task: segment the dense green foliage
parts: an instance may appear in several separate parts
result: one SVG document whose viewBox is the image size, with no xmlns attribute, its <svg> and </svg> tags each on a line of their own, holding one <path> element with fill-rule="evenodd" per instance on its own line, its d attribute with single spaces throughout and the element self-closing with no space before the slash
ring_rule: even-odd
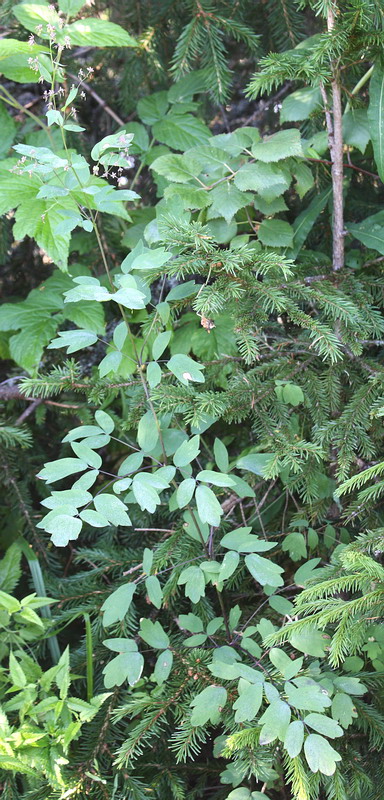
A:
<svg viewBox="0 0 384 800">
<path fill-rule="evenodd" d="M 5 35 L 0 41 L 0 236 L 0 252 L 5 300 L 0 309 L 1 400 L 0 457 L 4 501 L 0 513 L 0 783 L 5 800 L 186 798 L 227 800 L 383 800 L 384 774 L 379 755 L 384 741 L 383 677 L 384 527 L 381 499 L 384 493 L 384 294 L 383 1 L 257 3 L 243 2 L 175 2 L 82 5 L 82 0 L 59 0 L 57 6 L 25 0 L 2 5 Z"/>
</svg>

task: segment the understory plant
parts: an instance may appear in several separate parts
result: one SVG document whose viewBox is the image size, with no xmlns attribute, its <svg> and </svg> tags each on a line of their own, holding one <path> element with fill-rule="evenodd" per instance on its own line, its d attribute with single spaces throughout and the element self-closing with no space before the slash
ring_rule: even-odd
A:
<svg viewBox="0 0 384 800">
<path fill-rule="evenodd" d="M 316 32 L 293 48 L 262 58 L 247 90 L 250 96 L 288 86 L 280 111 L 281 128 L 264 137 L 252 124 L 214 135 L 202 114 L 201 96 L 206 88 L 205 67 L 138 101 L 136 119 L 99 139 L 88 137 L 82 123 L 84 67 L 73 86 L 66 78 L 66 51 L 75 46 L 136 48 L 137 43 L 123 28 L 101 17 L 77 18 L 82 5 L 76 0 L 60 0 L 58 8 L 24 1 L 13 9 L 17 20 L 33 33 L 33 41 L 0 40 L 0 67 L 29 69 L 45 82 L 46 114 L 17 129 L 5 106 L 21 108 L 6 84 L 0 89 L 9 135 L 0 171 L 1 208 L 16 244 L 30 236 L 43 262 L 56 265 L 24 299 L 3 304 L 0 313 L 3 355 L 24 372 L 6 383 L 7 415 L 0 430 L 7 552 L 0 566 L 0 625 L 4 627 L 0 763 L 5 798 L 182 798 L 333 800 L 382 800 L 384 777 L 378 756 L 384 739 L 383 689 L 383 536 L 381 504 L 383 460 L 383 282 L 381 266 L 384 252 L 382 88 L 384 84 L 381 2 L 309 3 L 307 11 Z M 24 596 L 17 586 L 22 552 L 35 590 Z M 12 402 L 24 396 L 31 405 L 15 420 Z M 367 480 L 371 486 L 345 502 L 346 492 L 358 492 Z M 43 437 L 46 424 L 55 434 Z"/>
</svg>

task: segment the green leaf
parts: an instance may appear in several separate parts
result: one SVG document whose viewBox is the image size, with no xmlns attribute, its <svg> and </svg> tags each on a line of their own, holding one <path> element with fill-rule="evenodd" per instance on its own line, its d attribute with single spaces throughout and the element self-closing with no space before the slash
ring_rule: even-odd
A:
<svg viewBox="0 0 384 800">
<path fill-rule="evenodd" d="M 218 438 L 216 436 L 214 443 L 214 455 L 217 466 L 220 471 L 225 473 L 228 472 L 229 466 L 229 458 L 227 449 L 223 442 Z"/>
<path fill-rule="evenodd" d="M 200 484 L 196 489 L 195 496 L 199 516 L 202 521 L 214 526 L 219 526 L 222 514 L 224 513 L 221 506 L 212 490 L 205 486 Z"/>
<path fill-rule="evenodd" d="M 179 615 L 178 619 L 180 627 L 189 631 L 196 633 L 203 631 L 203 624 L 201 619 L 194 614 L 190 613 L 186 615 Z"/>
<path fill-rule="evenodd" d="M 88 347 L 97 341 L 97 337 L 95 333 L 83 330 L 70 330 L 68 331 L 60 331 L 57 338 L 52 340 L 48 346 L 48 349 L 60 349 L 63 347 L 67 347 L 67 354 L 70 354 L 84 348 Z"/>
<path fill-rule="evenodd" d="M 263 540 L 249 532 L 253 529 L 250 527 L 241 527 L 227 533 L 221 540 L 220 544 L 229 549 L 234 550 L 240 553 L 264 552 L 273 548 L 278 543 Z"/>
<path fill-rule="evenodd" d="M 296 708 L 302 710 L 306 710 L 320 712 L 331 705 L 331 700 L 327 692 L 321 686 L 310 679 L 308 679 L 308 685 L 300 685 L 299 688 L 288 683 L 285 685 L 288 702 Z"/>
<path fill-rule="evenodd" d="M 257 475 L 264 477 L 264 471 L 266 467 L 275 455 L 272 453 L 255 453 L 244 456 L 237 460 L 236 465 L 238 468 L 246 470 L 251 472 Z"/>
<path fill-rule="evenodd" d="M 235 722 L 241 722 L 253 720 L 260 708 L 262 700 L 263 688 L 261 683 L 257 684 L 253 684 L 249 683 L 243 679 L 240 679 L 239 684 L 239 696 L 233 705 L 233 708 L 236 712 L 235 717 Z"/>
<path fill-rule="evenodd" d="M 218 579 L 220 582 L 225 580 L 229 578 L 235 571 L 239 563 L 240 558 L 238 553 L 231 550 L 225 554 L 221 565 L 219 574 Z"/>
<path fill-rule="evenodd" d="M 303 722 L 299 720 L 295 720 L 288 725 L 284 740 L 284 747 L 287 751 L 290 758 L 295 758 L 301 751 L 304 739 L 304 727 Z"/>
<path fill-rule="evenodd" d="M 86 462 L 90 466 L 96 469 L 100 469 L 102 465 L 102 460 L 99 454 L 94 452 L 91 448 L 88 447 L 86 443 L 82 442 L 72 442 L 71 445 L 72 449 L 77 457 Z"/>
<path fill-rule="evenodd" d="M 366 247 L 374 249 L 384 255 L 384 211 L 380 211 L 357 224 L 347 223 L 346 228 L 352 236 L 362 242 Z"/>
<path fill-rule="evenodd" d="M 21 576 L 21 569 L 20 565 L 22 552 L 21 548 L 17 542 L 13 542 L 7 549 L 4 556 L 0 561 L 0 589 L 4 592 L 8 592 L 13 590 L 17 584 Z"/>
<path fill-rule="evenodd" d="M 361 696 L 365 694 L 368 690 L 366 686 L 361 683 L 360 679 L 352 677 L 346 676 L 342 676 L 333 678 L 333 682 L 337 690 L 340 691 L 345 692 L 351 695 Z"/>
<path fill-rule="evenodd" d="M 204 122 L 189 114 L 173 114 L 167 116 L 153 124 L 152 131 L 154 137 L 160 142 L 176 150 L 184 151 L 197 145 L 205 144 L 211 136 L 211 132 Z"/>
<path fill-rule="evenodd" d="M 245 557 L 245 562 L 249 571 L 256 581 L 260 583 L 263 586 L 268 584 L 270 586 L 276 587 L 284 585 L 284 582 L 280 574 L 285 570 L 275 563 L 255 554 L 252 554 Z"/>
<path fill-rule="evenodd" d="M 139 421 L 137 433 L 137 440 L 140 448 L 145 452 L 149 452 L 153 450 L 157 443 L 159 438 L 159 431 L 157 425 L 156 420 L 152 411 L 148 410 Z"/>
<path fill-rule="evenodd" d="M 196 479 L 205 483 L 209 483 L 216 486 L 221 487 L 230 487 L 235 485 L 235 481 L 228 475 L 218 472 L 211 470 L 202 470 L 196 475 Z"/>
<path fill-rule="evenodd" d="M 197 566 L 190 566 L 182 571 L 178 579 L 178 585 L 182 585 L 185 584 L 185 595 L 190 598 L 193 603 L 199 602 L 200 598 L 204 596 L 205 592 L 205 579 L 203 571 Z"/>
<path fill-rule="evenodd" d="M 16 126 L 14 120 L 2 104 L 0 102 L 0 123 L 2 135 L 0 145 L 0 158 L 4 158 L 7 154 L 11 146 L 16 134 Z"/>
<path fill-rule="evenodd" d="M 323 714 L 311 713 L 304 718 L 304 723 L 318 732 L 323 735 L 332 738 L 336 738 L 343 735 L 343 729 L 339 726 L 335 720 Z"/>
<path fill-rule="evenodd" d="M 140 678 L 144 664 L 143 656 L 138 652 L 123 652 L 110 661 L 103 669 L 104 679 L 104 684 L 106 688 L 111 688 L 115 686 L 120 686 L 127 679 L 130 686 L 134 686 Z"/>
<path fill-rule="evenodd" d="M 27 0 L 13 7 L 13 13 L 21 24 L 30 31 L 35 32 L 36 26 L 42 23 L 43 27 L 41 34 L 41 38 L 49 38 L 49 34 L 47 31 L 47 23 L 55 28 L 59 28 L 60 18 L 53 6 L 48 4 L 45 0 L 38 0 L 38 2 L 31 2 Z"/>
<path fill-rule="evenodd" d="M 229 225 L 237 211 L 252 202 L 252 195 L 240 190 L 235 184 L 225 181 L 211 190 L 210 195 L 212 202 L 208 215 L 210 219 L 218 217 L 223 217 Z"/>
<path fill-rule="evenodd" d="M 154 574 L 145 579 L 145 584 L 147 592 L 150 602 L 158 608 L 161 608 L 162 602 L 163 594 L 160 582 Z"/>
<path fill-rule="evenodd" d="M 157 387 L 161 381 L 162 375 L 161 367 L 156 361 L 152 361 L 147 364 L 146 372 L 147 378 L 148 383 L 151 389 Z"/>
<path fill-rule="evenodd" d="M 191 725 L 195 727 L 200 726 L 204 726 L 209 720 L 213 724 L 217 724 L 222 710 L 226 704 L 227 700 L 227 693 L 224 687 L 211 685 L 207 687 L 192 700 L 190 705 L 193 709 L 191 717 Z"/>
<path fill-rule="evenodd" d="M 141 637 L 147 644 L 156 649 L 167 649 L 170 643 L 167 635 L 159 621 L 153 622 L 148 619 L 142 618 L 140 621 L 140 627 L 139 634 Z"/>
<path fill-rule="evenodd" d="M 373 73 L 370 80 L 369 95 L 368 118 L 370 135 L 372 142 L 376 167 L 382 181 L 384 181 L 384 68 L 379 61 L 375 63 Z"/>
<path fill-rule="evenodd" d="M 371 137 L 371 133 L 366 109 L 353 109 L 343 115 L 343 138 L 345 143 L 358 149 L 363 154 L 364 154 Z"/>
<path fill-rule="evenodd" d="M 201 370 L 205 369 L 204 365 L 198 363 L 188 356 L 183 354 L 178 354 L 171 357 L 166 366 L 184 386 L 188 386 L 189 381 L 202 383 L 206 380 Z"/>
<path fill-rule="evenodd" d="M 129 526 L 132 524 L 127 513 L 127 506 L 119 498 L 114 495 L 105 492 L 94 497 L 94 504 L 97 511 L 103 516 L 113 525 L 118 526 L 120 525 L 125 526 Z"/>
<path fill-rule="evenodd" d="M 9 672 L 11 680 L 14 686 L 18 688 L 22 688 L 26 686 L 27 682 L 26 676 L 19 663 L 15 657 L 12 652 L 10 652 L 9 659 Z"/>
<path fill-rule="evenodd" d="M 277 162 L 288 157 L 297 156 L 303 156 L 300 132 L 297 128 L 284 130 L 267 137 L 262 141 L 252 145 L 252 153 L 255 158 L 263 162 Z"/>
<path fill-rule="evenodd" d="M 195 435 L 182 443 L 177 449 L 173 457 L 173 461 L 176 467 L 181 468 L 186 466 L 195 459 L 196 459 L 200 452 L 199 446 L 200 442 L 200 435 Z"/>
<path fill-rule="evenodd" d="M 290 224 L 282 220 L 274 218 L 276 219 L 264 219 L 258 229 L 258 238 L 264 245 L 274 247 L 293 247 L 293 242 L 294 230 Z"/>
<path fill-rule="evenodd" d="M 168 330 L 158 334 L 155 339 L 152 346 L 152 356 L 155 361 L 159 359 L 165 350 L 169 343 L 170 339 L 172 335 L 172 331 Z"/>
<path fill-rule="evenodd" d="M 293 92 L 283 100 L 280 112 L 280 123 L 301 121 L 307 119 L 315 111 L 321 111 L 322 105 L 321 93 L 318 87 L 310 87 L 306 88 L 302 88 Z"/>
<path fill-rule="evenodd" d="M 58 4 L 61 11 L 65 14 L 70 16 L 74 16 L 78 13 L 85 3 L 84 4 L 84 0 L 59 0 Z"/>
<path fill-rule="evenodd" d="M 82 528 L 82 522 L 79 518 L 71 516 L 67 514 L 60 514 L 55 517 L 52 522 L 47 524 L 46 527 L 47 532 L 51 533 L 51 540 L 57 547 L 66 546 L 70 540 L 76 540 Z"/>
<path fill-rule="evenodd" d="M 38 473 L 37 477 L 49 483 L 51 483 L 78 472 L 83 471 L 89 466 L 83 461 L 77 458 L 63 458 L 50 462 L 46 462 L 43 469 Z"/>
<path fill-rule="evenodd" d="M 270 202 L 281 195 L 288 189 L 291 182 L 291 175 L 287 176 L 286 172 L 282 170 L 274 164 L 266 164 L 261 161 L 255 164 L 249 163 L 244 164 L 235 175 L 234 180 L 235 185 L 243 192 L 247 190 L 251 190 L 258 193 L 264 200 Z"/>
<path fill-rule="evenodd" d="M 299 385 L 287 382 L 283 387 L 282 392 L 283 400 L 284 402 L 296 407 L 297 406 L 304 402 L 304 393 Z"/>
<path fill-rule="evenodd" d="M 306 542 L 304 537 L 302 533 L 296 532 L 292 532 L 285 537 L 282 544 L 282 549 L 284 552 L 288 552 L 290 557 L 293 561 L 297 561 L 303 558 L 307 558 L 307 553 Z"/>
<path fill-rule="evenodd" d="M 135 583 L 128 583 L 121 586 L 107 597 L 100 609 L 104 612 L 103 617 L 103 624 L 105 628 L 116 622 L 123 620 L 130 607 L 136 587 Z"/>
<path fill-rule="evenodd" d="M 358 716 L 352 700 L 350 696 L 342 692 L 337 692 L 333 698 L 331 710 L 332 718 L 340 722 L 343 728 L 348 728 L 352 723 L 354 718 Z"/>
<path fill-rule="evenodd" d="M 74 22 L 65 26 L 57 35 L 57 41 L 63 44 L 65 36 L 68 36 L 72 46 L 111 47 L 137 47 L 138 43 L 130 34 L 119 25 L 102 19 L 89 17 Z"/>
<path fill-rule="evenodd" d="M 306 739 L 304 745 L 304 751 L 307 763 L 313 773 L 320 772 L 325 775 L 329 776 L 334 774 L 336 767 L 336 763 L 341 760 L 340 754 L 332 748 L 328 741 L 318 734 L 310 734 Z"/>
<path fill-rule="evenodd" d="M 111 434 L 113 431 L 115 426 L 114 422 L 112 418 L 109 414 L 104 411 L 100 409 L 95 412 L 95 419 L 100 428 L 108 434 Z"/>
<path fill-rule="evenodd" d="M 289 705 L 280 699 L 275 699 L 269 706 L 260 718 L 258 723 L 262 725 L 259 741 L 262 745 L 271 743 L 277 738 L 283 742 L 290 722 L 291 712 Z"/>
<path fill-rule="evenodd" d="M 269 658 L 272 664 L 276 667 L 286 680 L 289 680 L 295 676 L 300 670 L 303 664 L 303 657 L 293 660 L 282 650 L 278 648 L 272 648 L 269 653 Z"/>
<path fill-rule="evenodd" d="M 177 504 L 179 508 L 183 508 L 188 505 L 192 498 L 195 490 L 195 478 L 187 478 L 180 483 L 178 487 L 176 492 L 176 496 Z"/>
<path fill-rule="evenodd" d="M 299 632 L 293 632 L 289 639 L 294 648 L 306 654 L 315 657 L 324 657 L 326 647 L 328 642 L 323 633 L 312 626 L 308 625 L 305 629 Z"/>
<path fill-rule="evenodd" d="M 148 125 L 152 125 L 164 117 L 169 107 L 168 95 L 166 91 L 161 91 L 140 99 L 137 105 L 137 111 L 138 115 L 143 122 Z"/>
<path fill-rule="evenodd" d="M 171 671 L 173 662 L 173 653 L 169 650 L 164 650 L 158 657 L 155 666 L 153 675 L 156 682 L 161 686 L 167 679 Z"/>
</svg>

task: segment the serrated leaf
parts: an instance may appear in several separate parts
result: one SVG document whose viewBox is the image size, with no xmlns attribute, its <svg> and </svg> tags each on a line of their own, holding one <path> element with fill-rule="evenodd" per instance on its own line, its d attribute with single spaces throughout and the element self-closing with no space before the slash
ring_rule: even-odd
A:
<svg viewBox="0 0 384 800">
<path fill-rule="evenodd" d="M 203 144 L 209 140 L 211 133 L 208 127 L 199 119 L 189 114 L 173 114 L 167 116 L 153 124 L 152 131 L 154 137 L 160 142 L 165 144 L 173 149 L 184 151 L 194 146 Z"/>
<path fill-rule="evenodd" d="M 64 37 L 68 36 L 72 46 L 111 47 L 138 47 L 138 42 L 121 26 L 103 19 L 87 17 L 67 25 L 57 32 L 57 40 L 60 44 L 64 42 Z"/>
<path fill-rule="evenodd" d="M 294 230 L 290 224 L 282 220 L 274 218 L 275 219 L 264 219 L 258 229 L 258 238 L 264 245 L 272 247 L 293 247 L 293 242 Z"/>
<path fill-rule="evenodd" d="M 300 132 L 296 127 L 292 129 L 280 131 L 265 138 L 262 142 L 257 142 L 252 145 L 252 153 L 255 158 L 267 163 L 270 162 L 277 162 L 288 157 L 297 156 L 303 156 Z"/>
</svg>

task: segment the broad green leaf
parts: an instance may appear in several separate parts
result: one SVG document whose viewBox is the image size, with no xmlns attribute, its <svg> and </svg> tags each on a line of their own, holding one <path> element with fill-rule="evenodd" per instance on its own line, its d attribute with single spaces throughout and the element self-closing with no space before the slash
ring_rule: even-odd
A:
<svg viewBox="0 0 384 800">
<path fill-rule="evenodd" d="M 290 224 L 282 220 L 274 218 L 275 219 L 264 219 L 258 229 L 258 238 L 264 245 L 274 247 L 293 247 L 293 242 L 294 230 Z"/>
<path fill-rule="evenodd" d="M 84 0 L 59 0 L 58 4 L 61 11 L 65 14 L 71 16 L 75 16 L 80 10 L 84 4 Z"/>
<path fill-rule="evenodd" d="M 282 392 L 283 399 L 285 403 L 288 403 L 293 406 L 297 406 L 304 402 L 304 393 L 299 385 L 287 382 L 283 387 Z"/>
<path fill-rule="evenodd" d="M 240 679 L 239 684 L 239 696 L 233 705 L 233 708 L 236 712 L 235 717 L 235 721 L 238 722 L 250 721 L 254 719 L 261 705 L 263 691 L 262 684 L 253 684 L 249 683 L 243 679 Z"/>
<path fill-rule="evenodd" d="M 162 602 L 163 594 L 160 582 L 155 575 L 151 575 L 145 579 L 145 584 L 146 588 L 149 599 L 157 608 L 161 608 Z"/>
<path fill-rule="evenodd" d="M 199 446 L 200 442 L 200 435 L 196 435 L 183 442 L 177 449 L 173 457 L 173 461 L 176 467 L 181 468 L 186 466 L 198 456 L 200 452 Z"/>
<path fill-rule="evenodd" d="M 121 525 L 124 526 L 129 526 L 132 524 L 127 513 L 127 506 L 119 498 L 114 495 L 105 492 L 94 497 L 94 504 L 97 511 L 107 519 L 113 525 L 117 526 Z"/>
<path fill-rule="evenodd" d="M 182 155 L 172 154 L 159 156 L 151 165 L 151 169 L 157 173 L 166 177 L 168 181 L 174 182 L 178 184 L 184 184 L 191 180 L 195 181 L 195 175 L 200 172 L 200 164 L 198 159 L 194 158 L 193 153 L 188 152 Z M 182 186 L 184 191 L 191 187 Z M 193 191 L 202 191 L 194 187 L 193 187 Z M 208 192 L 204 191 L 204 195 L 208 196 Z M 176 187 L 172 188 L 176 191 Z"/>
<path fill-rule="evenodd" d="M 47 523 L 46 528 L 47 532 L 51 533 L 51 539 L 54 544 L 59 547 L 67 545 L 69 541 L 77 539 L 82 527 L 82 521 L 77 517 L 73 517 L 67 514 L 59 514 L 49 523 Z"/>
<path fill-rule="evenodd" d="M 161 501 L 158 493 L 154 487 L 141 481 L 136 475 L 132 485 L 132 490 L 137 503 L 140 505 L 141 510 L 146 510 L 151 514 L 155 512 L 158 505 L 160 505 Z"/>
<path fill-rule="evenodd" d="M 351 695 L 361 696 L 365 694 L 368 690 L 366 686 L 361 682 L 359 678 L 352 677 L 346 676 L 342 676 L 333 678 L 333 682 L 337 690 L 340 691 L 345 692 Z"/>
<path fill-rule="evenodd" d="M 161 381 L 162 375 L 161 367 L 156 361 L 152 361 L 147 364 L 146 373 L 148 383 L 151 389 L 157 387 Z"/>
<path fill-rule="evenodd" d="M 292 633 L 290 640 L 292 647 L 306 654 L 315 657 L 324 657 L 326 647 L 328 643 L 328 639 L 323 633 L 312 626 L 310 624 L 301 631 Z"/>
<path fill-rule="evenodd" d="M 152 355 L 154 360 L 157 361 L 161 356 L 168 345 L 173 332 L 169 330 L 158 334 L 155 339 L 152 346 Z"/>
<path fill-rule="evenodd" d="M 238 553 L 231 550 L 225 554 L 221 566 L 218 578 L 220 582 L 221 581 L 227 580 L 235 571 L 239 563 L 240 558 Z"/>
<path fill-rule="evenodd" d="M 224 513 L 220 504 L 212 490 L 208 487 L 200 484 L 196 489 L 195 496 L 199 516 L 202 521 L 214 526 L 219 526 L 222 514 Z"/>
<path fill-rule="evenodd" d="M 43 46 L 30 44 L 27 42 L 10 38 L 3 38 L 0 42 L 0 63 L 11 56 L 20 55 L 35 56 L 41 52 L 49 52 L 48 48 Z"/>
<path fill-rule="evenodd" d="M 274 164 L 268 164 L 261 162 L 255 164 L 249 163 L 244 164 L 235 175 L 234 180 L 235 185 L 243 192 L 247 190 L 251 190 L 258 193 L 265 201 L 270 202 L 281 195 L 288 189 L 291 182 L 291 175 L 287 176 L 287 174 Z"/>
<path fill-rule="evenodd" d="M 83 461 L 77 458 L 63 458 L 50 462 L 46 462 L 43 469 L 38 473 L 37 477 L 49 483 L 51 483 L 78 472 L 83 471 L 89 466 Z"/>
<path fill-rule="evenodd" d="M 318 732 L 323 735 L 332 738 L 336 738 L 343 735 L 343 729 L 339 726 L 335 720 L 330 717 L 323 714 L 311 713 L 304 718 L 304 723 Z"/>
<path fill-rule="evenodd" d="M 67 331 L 59 331 L 58 338 L 52 340 L 48 346 L 48 349 L 58 349 L 66 347 L 67 349 L 67 354 L 71 354 L 81 349 L 89 347 L 97 341 L 97 337 L 95 333 L 83 330 L 69 330 Z"/>
<path fill-rule="evenodd" d="M 303 685 L 298 688 L 292 684 L 288 683 L 285 686 L 288 699 L 288 702 L 296 708 L 303 710 L 321 712 L 326 708 L 331 706 L 331 700 L 327 692 L 318 684 L 313 681 L 310 681 L 309 685 Z"/>
<path fill-rule="evenodd" d="M 295 156 L 303 156 L 301 142 L 300 131 L 296 128 L 280 131 L 265 138 L 263 141 L 253 144 L 252 148 L 252 153 L 255 158 L 267 163 L 270 162 L 277 162 L 285 158 Z"/>
<path fill-rule="evenodd" d="M 109 414 L 104 411 L 100 409 L 95 412 L 95 418 L 96 422 L 100 427 L 104 431 L 108 434 L 111 434 L 113 431 L 115 426 L 114 422 L 112 418 Z"/>
<path fill-rule="evenodd" d="M 196 475 L 196 479 L 205 483 L 209 483 L 216 486 L 221 487 L 231 487 L 235 485 L 235 481 L 228 475 L 218 472 L 211 470 L 202 470 Z"/>
<path fill-rule="evenodd" d="M 50 5 L 44 0 L 38 0 L 35 2 L 26 1 L 16 5 L 13 8 L 13 13 L 21 24 L 30 31 L 35 32 L 36 28 L 39 24 L 43 26 L 41 33 L 41 38 L 49 38 L 49 34 L 47 31 L 47 24 L 57 29 L 59 28 L 60 22 L 59 16 L 52 5 Z"/>
<path fill-rule="evenodd" d="M 252 195 L 241 190 L 234 184 L 227 181 L 211 190 L 210 195 L 212 202 L 208 214 L 208 218 L 213 219 L 217 217 L 223 217 L 229 226 L 237 211 L 252 202 Z"/>
<path fill-rule="evenodd" d="M 200 618 L 194 614 L 190 613 L 185 615 L 179 615 L 178 619 L 180 627 L 189 631 L 196 633 L 203 632 L 203 624 Z"/>
<path fill-rule="evenodd" d="M 43 314 L 40 318 L 37 312 L 34 320 L 23 326 L 22 330 L 18 333 L 12 336 L 9 341 L 9 352 L 14 361 L 27 371 L 32 374 L 36 372 L 43 354 L 44 348 L 50 341 L 56 332 L 58 321 Z"/>
<path fill-rule="evenodd" d="M 304 743 L 304 751 L 307 762 L 312 772 L 320 772 L 325 775 L 329 776 L 334 774 L 336 767 L 336 763 L 341 760 L 340 754 L 332 748 L 328 741 L 318 734 L 310 734 L 306 739 Z"/>
<path fill-rule="evenodd" d="M 293 660 L 281 649 L 277 648 L 272 648 L 269 653 L 269 658 L 272 664 L 276 667 L 286 680 L 289 680 L 295 676 L 300 670 L 303 664 L 303 658 L 300 658 Z"/>
<path fill-rule="evenodd" d="M 169 104 L 167 92 L 161 91 L 140 99 L 137 105 L 137 113 L 141 120 L 148 125 L 152 125 L 156 122 L 164 117 L 169 107 Z"/>
<path fill-rule="evenodd" d="M 320 91 L 318 87 L 308 87 L 298 89 L 290 94 L 283 100 L 280 112 L 280 123 L 301 121 L 307 119 L 313 112 L 322 110 L 322 101 Z"/>
<path fill-rule="evenodd" d="M 357 712 L 354 706 L 354 704 L 350 696 L 342 692 L 337 692 L 332 701 L 331 713 L 333 719 L 339 721 L 343 728 L 347 728 L 353 723 L 353 719 L 357 717 Z"/>
<path fill-rule="evenodd" d="M 271 596 L 268 601 L 270 607 L 274 609 L 277 613 L 283 616 L 290 615 L 294 607 L 292 602 L 281 596 L 276 594 Z"/>
<path fill-rule="evenodd" d="M 158 657 L 155 666 L 153 675 L 157 683 L 161 686 L 167 679 L 171 671 L 173 662 L 173 656 L 172 651 L 168 650 L 164 650 Z"/>
<path fill-rule="evenodd" d="M 284 552 L 288 552 L 290 557 L 293 561 L 297 561 L 303 558 L 307 558 L 307 551 L 305 539 L 302 533 L 297 532 L 293 532 L 284 537 L 282 545 L 282 549 Z"/>
<path fill-rule="evenodd" d="M 255 453 L 244 456 L 237 460 L 236 465 L 238 468 L 246 470 L 251 472 L 257 475 L 264 477 L 264 471 L 266 467 L 275 455 L 272 453 Z"/>
<path fill-rule="evenodd" d="M 148 619 L 142 618 L 140 622 L 140 628 L 139 633 L 141 637 L 147 644 L 156 649 L 167 649 L 169 645 L 169 638 L 159 621 L 153 622 Z"/>
<path fill-rule="evenodd" d="M 288 725 L 284 740 L 284 747 L 287 751 L 290 758 L 294 758 L 300 754 L 304 739 L 304 727 L 303 722 L 299 720 L 295 720 Z"/>
<path fill-rule="evenodd" d="M 187 478 L 180 483 L 177 490 L 176 495 L 177 503 L 179 508 L 183 508 L 188 505 L 192 498 L 195 490 L 195 478 Z"/>
<path fill-rule="evenodd" d="M 85 522 L 93 527 L 107 527 L 109 524 L 108 519 L 103 515 L 98 512 L 91 509 L 87 509 L 80 512 L 79 517 Z"/>
<path fill-rule="evenodd" d="M 189 114 L 174 114 L 166 116 L 162 119 L 154 123 L 152 129 L 153 136 L 160 142 L 165 144 L 173 149 L 183 151 L 200 144 L 204 144 L 211 137 L 211 133 L 209 129 L 201 120 Z"/>
<path fill-rule="evenodd" d="M 343 115 L 343 138 L 345 143 L 358 149 L 363 154 L 364 154 L 371 137 L 370 127 L 366 109 L 354 109 Z"/>
<path fill-rule="evenodd" d="M 217 724 L 222 710 L 226 704 L 227 700 L 227 693 L 224 687 L 211 685 L 207 687 L 192 700 L 190 705 L 193 709 L 191 717 L 191 725 L 195 727 L 204 725 L 210 720 L 212 724 Z"/>
<path fill-rule="evenodd" d="M 382 181 L 384 181 L 384 69 L 380 61 L 377 61 L 374 66 L 373 74 L 370 80 L 369 95 L 368 117 L 370 134 L 373 146 L 374 156 L 378 173 Z"/>
<path fill-rule="evenodd" d="M 85 442 L 72 442 L 71 445 L 72 449 L 77 457 L 86 462 L 90 466 L 96 469 L 100 469 L 102 462 L 100 455 L 90 448 L 89 448 Z"/>
<path fill-rule="evenodd" d="M 20 602 L 16 598 L 9 594 L 4 591 L 0 591 L 0 607 L 12 614 L 13 613 L 19 611 L 21 607 Z"/>
<path fill-rule="evenodd" d="M 204 375 L 201 370 L 206 368 L 204 365 L 198 363 L 188 356 L 183 354 L 178 354 L 171 357 L 166 366 L 184 386 L 188 386 L 189 381 L 201 383 L 205 381 Z"/>
<path fill-rule="evenodd" d="M 121 685 L 127 679 L 130 686 L 134 686 L 140 678 L 144 664 L 143 656 L 138 652 L 131 652 L 127 651 L 121 653 L 109 662 L 103 669 L 104 681 L 105 688 L 111 688 Z"/>
<path fill-rule="evenodd" d="M 265 552 L 273 548 L 278 543 L 264 540 L 250 533 L 252 529 L 251 527 L 241 527 L 227 533 L 221 540 L 220 544 L 225 547 L 231 550 L 234 550 L 240 553 Z"/>
<path fill-rule="evenodd" d="M 367 247 L 375 250 L 384 255 L 384 211 L 379 212 L 370 216 L 358 224 L 348 223 L 347 222 L 346 227 L 350 234 L 361 242 Z M 384 136 L 383 138 L 383 147 L 384 145 Z M 384 161 L 383 163 L 383 171 L 384 169 Z"/>
<path fill-rule="evenodd" d="M 190 598 L 193 603 L 197 603 L 205 593 L 205 580 L 203 571 L 197 566 L 190 566 L 182 571 L 178 579 L 178 585 L 185 585 L 185 595 Z"/>
<path fill-rule="evenodd" d="M 0 105 L 0 123 L 2 134 L 0 145 L 0 158 L 4 158 L 7 154 L 13 142 L 17 129 L 14 121 L 12 117 L 5 108 L 1 102 Z M 1 63 L 1 56 L 0 58 L 0 65 Z"/>
<path fill-rule="evenodd" d="M 144 452 L 149 452 L 154 449 L 159 438 L 159 430 L 154 415 L 151 410 L 148 410 L 139 421 L 137 433 L 137 440 L 140 447 Z"/>
<path fill-rule="evenodd" d="M 65 26 L 57 35 L 57 41 L 63 42 L 65 36 L 68 36 L 72 46 L 111 47 L 137 47 L 138 43 L 128 32 L 119 25 L 102 19 L 88 17 Z"/>
<path fill-rule="evenodd" d="M 281 575 L 284 569 L 271 561 L 255 554 L 252 554 L 245 557 L 245 562 L 248 569 L 255 580 L 263 586 L 267 584 L 272 587 L 285 585 Z"/>
<path fill-rule="evenodd" d="M 280 699 L 275 699 L 269 706 L 260 718 L 258 723 L 262 725 L 259 741 L 262 745 L 271 743 L 277 738 L 283 742 L 285 738 L 288 726 L 290 722 L 291 712 L 289 705 Z"/>
<path fill-rule="evenodd" d="M 214 443 L 214 455 L 217 466 L 220 471 L 225 473 L 228 472 L 229 466 L 229 458 L 227 449 L 224 443 L 220 439 L 216 437 Z"/>
<path fill-rule="evenodd" d="M 287 252 L 288 258 L 295 258 L 300 251 L 318 217 L 325 207 L 332 194 L 331 187 L 316 195 L 307 208 L 302 211 L 295 219 L 292 224 L 293 232 L 293 242 L 292 246 Z"/>
<path fill-rule="evenodd" d="M 103 618 L 103 624 L 105 628 L 116 622 L 123 620 L 130 607 L 136 587 L 135 583 L 128 583 L 121 586 L 108 596 L 101 607 L 101 609 L 104 613 Z"/>
</svg>

